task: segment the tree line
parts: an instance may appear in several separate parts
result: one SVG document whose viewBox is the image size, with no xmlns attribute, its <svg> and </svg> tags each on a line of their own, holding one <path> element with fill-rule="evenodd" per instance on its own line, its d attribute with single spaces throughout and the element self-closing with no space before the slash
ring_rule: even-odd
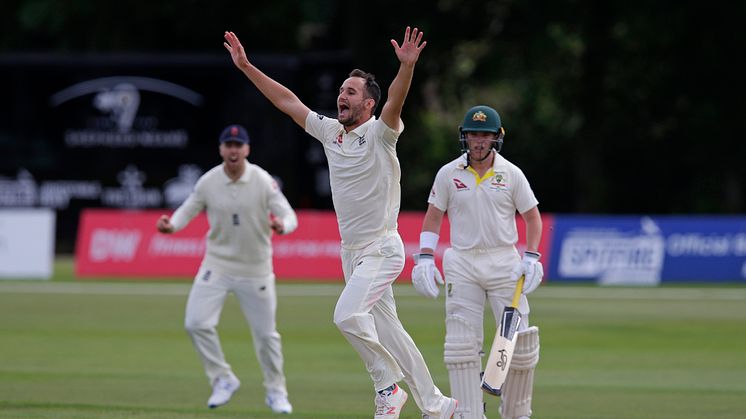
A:
<svg viewBox="0 0 746 419">
<path fill-rule="evenodd" d="M 222 32 L 229 29 L 239 33 L 249 52 L 290 54 L 312 51 L 350 54 L 355 65 L 377 75 L 384 90 L 396 72 L 396 59 L 387 40 L 401 37 L 405 24 L 422 28 L 428 43 L 418 65 L 403 116 L 406 128 L 398 149 L 403 169 L 402 209 L 422 210 L 436 170 L 459 154 L 457 128 L 466 109 L 478 103 L 497 108 L 507 132 L 503 154 L 525 171 L 545 212 L 664 214 L 746 212 L 746 147 L 741 139 L 744 100 L 742 51 L 746 36 L 745 1 L 708 3 L 666 0 L 651 2 L 572 0 L 436 1 L 383 0 L 368 3 L 333 0 L 277 0 L 272 2 L 135 0 L 118 2 L 31 0 L 10 0 L 0 3 L 0 53 L 30 52 L 87 53 L 126 51 L 159 53 L 222 52 Z"/>
</svg>

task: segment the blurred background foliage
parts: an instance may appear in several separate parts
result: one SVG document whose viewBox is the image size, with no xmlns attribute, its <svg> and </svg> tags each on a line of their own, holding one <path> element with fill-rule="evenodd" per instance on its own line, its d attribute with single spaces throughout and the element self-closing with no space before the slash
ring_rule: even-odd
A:
<svg viewBox="0 0 746 419">
<path fill-rule="evenodd" d="M 746 45 L 746 1 L 706 2 L 663 0 L 648 2 L 575 0 L 397 1 L 284 0 L 266 1 L 142 0 L 107 2 L 88 0 L 4 0 L 0 5 L 0 53 L 32 52 L 79 53 L 131 52 L 224 54 L 221 35 L 226 29 L 237 32 L 249 53 L 291 54 L 310 51 L 349 53 L 356 66 L 376 74 L 385 92 L 398 67 L 389 39 L 401 40 L 406 24 L 423 29 L 428 44 L 420 59 L 403 117 L 407 128 L 398 146 L 403 173 L 402 208 L 422 211 L 437 168 L 459 155 L 457 128 L 466 109 L 478 103 L 497 108 L 507 132 L 503 154 L 525 171 L 541 203 L 539 208 L 548 212 L 642 213 L 746 213 L 746 151 L 742 131 L 745 69 L 741 55 Z"/>
</svg>

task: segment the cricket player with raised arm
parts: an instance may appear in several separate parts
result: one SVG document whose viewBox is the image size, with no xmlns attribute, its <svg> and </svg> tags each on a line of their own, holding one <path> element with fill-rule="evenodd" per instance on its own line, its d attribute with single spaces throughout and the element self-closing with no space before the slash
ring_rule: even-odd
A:
<svg viewBox="0 0 746 419">
<path fill-rule="evenodd" d="M 480 419 L 486 416 L 480 377 L 483 340 L 483 318 L 485 299 L 489 302 L 495 321 L 499 324 L 504 307 L 509 306 L 519 278 L 525 276 L 524 283 L 518 306 L 522 318 L 518 328 L 516 346 L 501 396 L 500 414 L 503 419 L 530 418 L 534 370 L 539 358 L 539 328 L 528 326 L 529 307 L 526 295 L 538 288 L 543 276 L 543 270 L 538 249 L 541 237 L 542 223 L 536 198 L 523 172 L 499 154 L 505 133 L 498 113 L 490 107 L 481 105 L 468 110 L 459 129 L 462 155 L 442 167 L 437 173 L 428 200 L 429 205 L 424 219 L 420 240 L 420 253 L 415 255 L 416 264 L 412 273 L 413 285 L 420 294 L 436 299 L 443 280 L 434 263 L 434 255 L 444 214 L 449 216 L 451 247 L 445 250 L 443 261 L 446 289 L 446 332 L 444 348 L 444 360 L 448 370 L 452 396 L 460 400 L 455 418 Z M 522 258 L 515 246 L 518 239 L 515 217 L 519 212 L 526 223 L 527 246 Z"/>
<path fill-rule="evenodd" d="M 291 414 L 292 407 L 288 400 L 280 336 L 276 329 L 276 312 L 277 302 L 272 261 L 271 234 L 289 234 L 297 228 L 297 217 L 275 181 L 265 170 L 247 161 L 250 149 L 248 132 L 241 125 L 228 125 L 219 136 L 219 150 L 223 162 L 200 177 L 191 194 L 172 216 L 162 215 L 157 222 L 158 232 L 169 234 L 181 230 L 198 214 L 206 210 L 209 226 L 205 255 L 193 283 L 186 306 L 185 327 L 200 358 L 213 391 L 208 401 L 208 407 L 213 408 L 227 404 L 241 383 L 225 359 L 216 329 L 225 299 L 230 292 L 235 294 L 245 318 L 250 326 L 256 354 L 263 373 L 263 382 L 266 392 L 265 404 L 275 413 Z"/>
<path fill-rule="evenodd" d="M 451 418 L 458 401 L 444 396 L 435 385 L 419 350 L 398 319 L 392 285 L 403 269 L 405 258 L 403 244 L 397 230 L 397 221 L 400 204 L 400 167 L 396 152 L 397 141 L 403 129 L 400 114 L 412 80 L 415 65 L 425 44 L 422 32 L 406 27 L 403 44 L 390 40 L 400 64 L 399 69 L 388 90 L 388 97 L 377 119 L 374 114 L 380 100 L 380 88 L 371 74 L 355 69 L 341 85 L 337 101 L 337 119 L 327 117 L 312 111 L 302 103 L 295 94 L 263 73 L 250 62 L 237 36 L 232 32 L 225 32 L 225 46 L 231 54 L 234 63 L 274 106 L 289 116 L 322 144 L 328 161 L 333 201 L 342 242 L 341 258 L 346 285 L 337 302 L 334 313 L 334 323 L 359 354 L 374 384 L 376 409 L 374 419 L 398 418 L 408 395 L 397 383 L 403 379 L 407 384 L 416 403 L 423 413 L 434 418 Z"/>
</svg>

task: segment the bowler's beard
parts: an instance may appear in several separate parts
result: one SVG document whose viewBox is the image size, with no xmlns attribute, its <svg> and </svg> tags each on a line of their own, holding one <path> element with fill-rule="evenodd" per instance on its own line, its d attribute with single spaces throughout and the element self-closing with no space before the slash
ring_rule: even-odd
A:
<svg viewBox="0 0 746 419">
<path fill-rule="evenodd" d="M 347 114 L 347 118 L 342 118 L 340 112 L 338 112 L 338 120 L 342 125 L 346 127 L 354 125 L 360 120 L 362 113 L 360 107 L 348 107 Z"/>
</svg>

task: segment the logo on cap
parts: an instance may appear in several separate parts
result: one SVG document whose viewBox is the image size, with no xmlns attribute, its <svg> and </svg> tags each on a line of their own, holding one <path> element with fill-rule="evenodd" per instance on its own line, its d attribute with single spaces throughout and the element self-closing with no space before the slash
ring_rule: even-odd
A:
<svg viewBox="0 0 746 419">
<path fill-rule="evenodd" d="M 472 120 L 475 121 L 486 122 L 487 118 L 487 116 L 482 110 L 475 112 L 472 117 Z"/>
<path fill-rule="evenodd" d="M 243 126 L 237 124 L 233 124 L 226 127 L 221 133 L 219 138 L 219 142 L 222 143 L 232 141 L 244 144 L 249 144 L 249 138 L 248 134 Z"/>
</svg>

